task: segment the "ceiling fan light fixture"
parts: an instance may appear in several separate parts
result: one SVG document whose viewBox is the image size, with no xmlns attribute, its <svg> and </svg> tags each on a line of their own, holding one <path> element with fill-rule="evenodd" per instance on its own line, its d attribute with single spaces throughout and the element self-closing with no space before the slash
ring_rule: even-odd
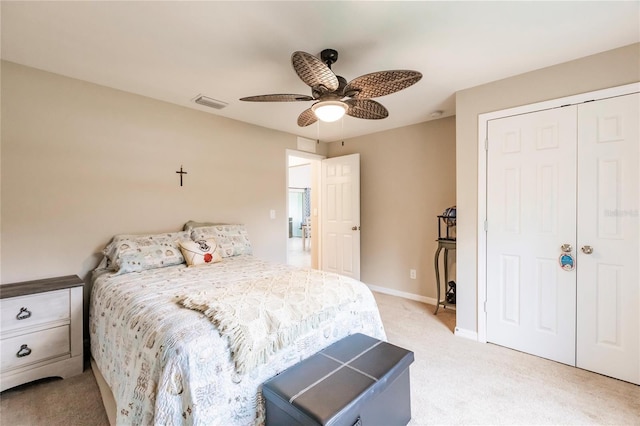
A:
<svg viewBox="0 0 640 426">
<path fill-rule="evenodd" d="M 312 96 L 293 94 L 272 94 L 252 96 L 240 98 L 241 101 L 268 102 L 318 101 L 310 107 L 306 109 L 298 116 L 297 123 L 299 127 L 306 127 L 318 121 L 331 122 L 338 121 L 346 114 L 353 118 L 376 120 L 387 118 L 390 114 L 385 107 L 371 98 L 385 96 L 402 90 L 418 82 L 422 77 L 421 72 L 409 70 L 395 70 L 379 71 L 362 75 L 348 82 L 345 78 L 337 75 L 331 70 L 331 65 L 336 62 L 338 55 L 337 51 L 330 49 L 325 49 L 320 53 L 320 58 L 305 52 L 297 51 L 292 54 L 291 59 L 294 70 L 300 79 L 311 88 Z"/>
<path fill-rule="evenodd" d="M 311 108 L 314 113 L 319 120 L 326 122 L 333 122 L 338 120 L 343 117 L 347 110 L 348 106 L 346 103 L 339 101 L 322 101 L 313 105 Z"/>
</svg>

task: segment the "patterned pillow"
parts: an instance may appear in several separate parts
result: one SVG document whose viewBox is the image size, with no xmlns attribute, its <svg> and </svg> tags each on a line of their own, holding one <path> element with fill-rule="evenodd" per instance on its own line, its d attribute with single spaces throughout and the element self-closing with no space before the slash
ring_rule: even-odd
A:
<svg viewBox="0 0 640 426">
<path fill-rule="evenodd" d="M 186 261 L 188 266 L 193 266 L 216 263 L 222 261 L 222 259 L 215 239 L 209 238 L 209 239 L 196 241 L 188 240 L 180 241 L 179 244 L 181 251 Z"/>
<path fill-rule="evenodd" d="M 252 254 L 252 247 L 244 224 L 229 224 L 223 225 L 207 226 L 195 228 L 191 231 L 191 237 L 194 241 L 201 240 L 205 240 L 209 238 L 214 238 L 217 242 L 220 253 L 223 258 L 245 254 Z"/>
<path fill-rule="evenodd" d="M 126 234 L 116 235 L 111 242 L 103 249 L 103 254 L 108 257 L 111 268 L 120 273 L 137 272 L 142 270 L 151 269 L 184 263 L 184 258 L 176 241 L 185 240 L 189 239 L 189 234 L 186 232 L 173 232 L 175 233 L 151 234 L 138 235 Z"/>
<path fill-rule="evenodd" d="M 205 222 L 198 222 L 191 220 L 190 220 L 184 224 L 183 231 L 185 231 L 191 233 L 191 231 L 195 228 L 208 226 L 223 225 L 225 225 L 223 223 Z"/>
</svg>

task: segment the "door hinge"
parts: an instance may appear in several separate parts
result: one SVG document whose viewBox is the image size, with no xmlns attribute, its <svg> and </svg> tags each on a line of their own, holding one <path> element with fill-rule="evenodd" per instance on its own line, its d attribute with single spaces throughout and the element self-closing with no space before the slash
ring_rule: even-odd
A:
<svg viewBox="0 0 640 426">
<path fill-rule="evenodd" d="M 486 219 L 484 222 L 484 231 L 487 232 L 488 232 L 488 223 Z"/>
<path fill-rule="evenodd" d="M 484 306 L 483 305 L 484 309 L 484 312 L 487 313 L 487 301 L 485 300 L 483 304 Z"/>
<path fill-rule="evenodd" d="M 485 142 L 484 147 L 485 151 L 488 151 L 488 138 L 485 138 Z"/>
</svg>

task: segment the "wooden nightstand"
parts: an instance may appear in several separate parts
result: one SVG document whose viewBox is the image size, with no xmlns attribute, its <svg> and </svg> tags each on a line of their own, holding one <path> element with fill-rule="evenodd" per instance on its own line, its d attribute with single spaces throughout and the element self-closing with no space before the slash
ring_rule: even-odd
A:
<svg viewBox="0 0 640 426">
<path fill-rule="evenodd" d="M 59 377 L 66 378 L 83 372 L 83 281 L 75 275 L 10 284 L 0 285 L 0 391 L 34 380 L 47 377 Z"/>
</svg>

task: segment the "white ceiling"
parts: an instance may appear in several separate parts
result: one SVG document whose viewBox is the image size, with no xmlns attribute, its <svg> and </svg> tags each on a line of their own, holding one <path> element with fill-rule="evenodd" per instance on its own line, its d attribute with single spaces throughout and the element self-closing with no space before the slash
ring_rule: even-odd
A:
<svg viewBox="0 0 640 426">
<path fill-rule="evenodd" d="M 6 60 L 254 124 L 322 141 L 337 140 L 431 120 L 431 113 L 440 109 L 445 117 L 455 114 L 455 91 L 640 41 L 640 1 L 614 2 L 410 2 L 316 1 L 294 2 L 149 1 L 129 2 L 1 2 L 1 57 Z M 310 89 L 297 76 L 290 63 L 291 53 L 298 50 L 316 54 L 326 48 L 338 49 L 339 59 L 332 70 L 348 79 L 379 70 L 410 69 L 423 73 L 422 80 L 408 89 L 376 99 L 390 110 L 387 120 L 362 120 L 350 117 L 340 121 L 301 128 L 296 125 L 297 116 L 312 103 L 251 103 L 238 101 L 239 97 L 275 93 L 310 94 Z M 213 110 L 191 102 L 199 93 L 229 103 L 225 109 Z"/>
</svg>

